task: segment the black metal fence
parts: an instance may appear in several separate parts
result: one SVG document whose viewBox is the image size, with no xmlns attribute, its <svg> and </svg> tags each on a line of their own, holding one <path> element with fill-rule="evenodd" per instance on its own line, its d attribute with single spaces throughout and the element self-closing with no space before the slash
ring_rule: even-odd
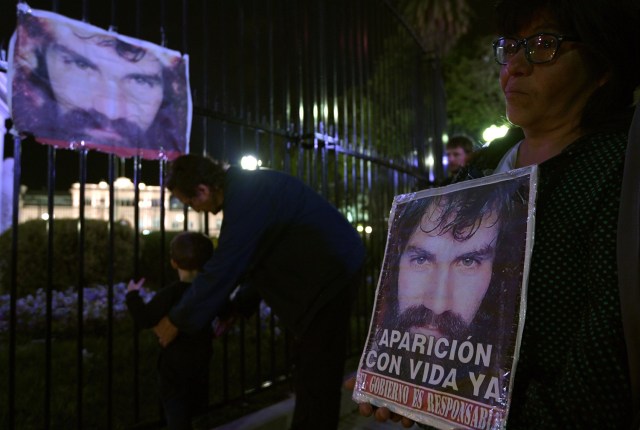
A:
<svg viewBox="0 0 640 430">
<path fill-rule="evenodd" d="M 366 335 L 375 286 L 384 251 L 389 211 L 393 197 L 442 177 L 442 135 L 444 128 L 444 97 L 438 61 L 422 50 L 390 1 L 356 0 L 152 0 L 116 1 L 29 1 L 31 8 L 49 10 L 189 54 L 194 113 L 189 150 L 237 163 L 242 155 L 254 155 L 265 166 L 297 175 L 337 206 L 361 231 L 368 250 L 367 275 L 353 320 L 349 354 L 358 356 Z M 129 176 L 134 184 L 134 216 L 131 259 L 124 264 L 133 277 L 141 276 L 144 236 L 139 225 L 141 183 L 163 186 L 165 162 L 129 159 L 83 150 L 63 150 L 37 144 L 32 138 L 5 136 L 5 157 L 14 157 L 12 228 L 3 234 L 10 245 L 0 264 L 0 277 L 9 281 L 1 292 L 0 413 L 2 429 L 157 427 L 160 415 L 153 383 L 155 341 L 151 335 L 136 334 L 117 306 L 122 281 L 118 265 L 115 181 L 120 176 Z M 266 309 L 218 341 L 212 365 L 211 410 L 218 410 L 240 401 L 246 402 L 289 378 L 286 334 L 278 330 L 277 321 Z M 60 295 L 54 261 L 63 246 L 54 239 L 58 233 L 56 195 L 67 192 L 71 182 L 79 182 L 80 202 L 86 201 L 87 185 L 103 180 L 109 190 L 103 289 L 87 284 L 86 276 L 92 240 L 83 203 L 75 224 L 76 259 L 70 266 L 78 281 L 69 286 L 74 303 L 60 311 Z M 48 217 L 41 269 L 45 280 L 39 293 L 25 299 L 18 262 L 32 237 L 20 230 L 24 185 L 28 192 L 46 195 Z M 4 50 L 15 25 L 15 3 L 6 0 L 0 7 L 0 38 Z M 87 320 L 87 312 L 99 302 L 105 303 L 100 321 Z M 42 323 L 35 324 L 22 314 L 31 302 L 33 312 L 42 312 Z M 163 251 L 169 231 L 160 227 L 158 245 Z M 198 215 L 185 209 L 184 229 Z M 158 225 L 164 227 L 167 207 L 161 205 Z M 60 313 L 67 312 L 65 323 L 71 330 L 61 328 Z M 202 230 L 213 232 L 207 217 Z M 158 272 L 165 274 L 164 263 L 160 257 Z"/>
</svg>

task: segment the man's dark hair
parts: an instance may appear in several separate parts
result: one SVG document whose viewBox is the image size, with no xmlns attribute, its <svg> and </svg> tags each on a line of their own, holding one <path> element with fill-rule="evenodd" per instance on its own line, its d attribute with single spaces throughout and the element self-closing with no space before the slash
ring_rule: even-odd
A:
<svg viewBox="0 0 640 430">
<path fill-rule="evenodd" d="M 217 188 L 222 189 L 224 185 L 225 174 L 226 172 L 224 163 L 218 161 L 204 156 L 188 154 L 176 158 L 169 166 L 168 172 L 165 178 L 165 185 L 170 191 L 177 190 L 187 197 L 194 197 L 196 193 L 196 189 L 198 185 L 205 185 L 211 188 Z"/>
<path fill-rule="evenodd" d="M 201 233 L 185 231 L 175 236 L 170 243 L 170 256 L 175 262 L 178 268 L 185 270 L 201 270 L 203 266 L 211 257 L 214 251 L 213 243 L 208 237 Z"/>
<path fill-rule="evenodd" d="M 470 154 L 473 150 L 473 143 L 471 139 L 465 136 L 460 135 L 454 136 L 449 139 L 446 145 L 446 149 L 450 149 L 461 148 L 464 150 L 465 154 Z"/>
<path fill-rule="evenodd" d="M 632 114 L 633 92 L 640 82 L 640 1 L 631 0 L 499 0 L 496 6 L 498 20 L 497 29 L 501 35 L 514 36 L 541 13 L 547 15 L 557 23 L 560 32 L 579 39 L 582 52 L 590 70 L 597 79 L 607 77 L 607 82 L 596 90 L 590 97 L 582 114 L 581 125 L 587 131 L 609 128 L 627 127 Z"/>
</svg>

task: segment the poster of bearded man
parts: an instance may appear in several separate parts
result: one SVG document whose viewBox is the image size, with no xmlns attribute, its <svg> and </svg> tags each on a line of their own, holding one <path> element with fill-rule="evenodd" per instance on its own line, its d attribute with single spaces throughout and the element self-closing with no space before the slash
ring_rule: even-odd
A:
<svg viewBox="0 0 640 430">
<path fill-rule="evenodd" d="M 15 132 L 22 136 L 32 136 L 39 142 L 63 148 L 82 148 L 93 149 L 123 157 L 139 156 L 146 159 L 172 159 L 187 151 L 192 117 L 192 104 L 188 75 L 188 56 L 145 41 L 128 37 L 50 12 L 32 9 L 25 3 L 20 2 L 17 8 L 17 25 L 9 46 L 9 101 Z"/>
<path fill-rule="evenodd" d="M 439 429 L 503 429 L 506 424 L 525 316 L 526 290 L 533 239 L 537 168 L 533 166 L 462 183 L 396 196 L 392 205 L 385 254 L 380 274 L 368 337 L 361 357 L 353 397 L 357 403 L 367 402 Z"/>
</svg>

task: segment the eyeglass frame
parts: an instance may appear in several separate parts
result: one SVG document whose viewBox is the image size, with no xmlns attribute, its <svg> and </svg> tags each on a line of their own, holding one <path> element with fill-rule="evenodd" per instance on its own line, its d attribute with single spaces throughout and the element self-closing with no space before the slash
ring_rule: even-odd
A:
<svg viewBox="0 0 640 430">
<path fill-rule="evenodd" d="M 494 59 L 498 64 L 503 65 L 508 64 L 508 61 L 503 63 L 498 61 L 497 44 L 502 40 L 514 40 L 516 44 L 515 46 L 516 50 L 512 55 L 516 55 L 519 51 L 521 47 L 525 47 L 525 57 L 528 63 L 533 64 L 544 64 L 553 61 L 556 57 L 563 41 L 579 42 L 580 41 L 577 37 L 547 32 L 540 32 L 524 38 L 520 39 L 502 36 L 494 40 L 492 43 L 494 54 Z M 533 39 L 542 36 L 553 36 L 557 41 L 557 45 L 555 51 L 549 60 L 536 62 L 531 59 L 531 55 L 528 48 L 528 42 Z"/>
</svg>

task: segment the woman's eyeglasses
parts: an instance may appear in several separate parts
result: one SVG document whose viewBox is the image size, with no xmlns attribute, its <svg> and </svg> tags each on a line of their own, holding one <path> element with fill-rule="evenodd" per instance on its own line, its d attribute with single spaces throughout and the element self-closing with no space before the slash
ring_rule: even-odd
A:
<svg viewBox="0 0 640 430">
<path fill-rule="evenodd" d="M 516 55 L 522 45 L 525 49 L 525 57 L 529 63 L 538 64 L 549 62 L 553 60 L 556 56 L 560 46 L 563 41 L 579 41 L 574 37 L 549 33 L 539 33 L 523 39 L 519 39 L 504 37 L 500 37 L 493 42 L 493 49 L 496 62 L 502 65 L 506 65 L 511 58 Z"/>
</svg>

